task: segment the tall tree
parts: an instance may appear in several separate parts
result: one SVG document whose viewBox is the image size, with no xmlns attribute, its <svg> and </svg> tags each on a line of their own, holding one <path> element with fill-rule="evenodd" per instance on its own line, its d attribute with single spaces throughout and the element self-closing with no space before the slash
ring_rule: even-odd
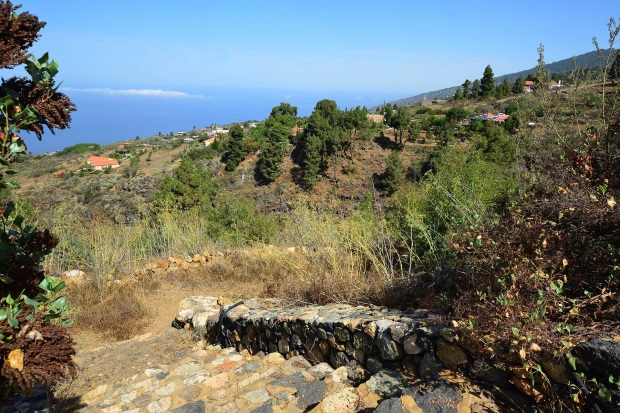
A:
<svg viewBox="0 0 620 413">
<path fill-rule="evenodd" d="M 462 83 L 463 91 L 463 96 L 466 98 L 470 98 L 472 93 L 471 88 L 471 81 L 468 79 L 467 78 L 463 84 Z"/>
<path fill-rule="evenodd" d="M 502 82 L 496 89 L 496 95 L 498 98 L 502 98 L 510 95 L 512 91 L 512 85 L 509 81 L 508 78 L 505 77 Z"/>
<path fill-rule="evenodd" d="M 215 186 L 212 179 L 212 174 L 210 170 L 202 168 L 197 168 L 189 157 L 183 157 L 179 165 L 171 175 L 167 175 L 161 183 L 158 190 L 153 197 L 153 203 L 158 209 L 167 208 L 172 208 L 182 210 L 188 210 L 195 207 L 203 209 L 208 209 L 211 205 L 215 195 Z"/>
<path fill-rule="evenodd" d="M 481 93 L 481 97 L 486 98 L 490 97 L 494 93 L 495 85 L 494 74 L 490 65 L 487 65 L 483 73 L 483 76 L 480 82 Z"/>
<path fill-rule="evenodd" d="M 393 116 L 391 116 L 388 125 L 394 128 L 395 132 L 395 142 L 402 147 L 403 143 L 403 139 L 402 139 L 404 131 L 408 129 L 411 121 L 409 110 L 405 107 L 402 107 L 397 110 Z"/>
<path fill-rule="evenodd" d="M 266 182 L 273 182 L 279 176 L 283 159 L 286 152 L 286 146 L 291 130 L 295 123 L 298 108 L 287 103 L 282 103 L 278 106 L 273 108 L 269 117 L 265 122 L 265 131 L 266 141 L 262 148 L 257 167 L 259 173 Z"/>
<path fill-rule="evenodd" d="M 398 151 L 392 151 L 386 162 L 386 169 L 380 177 L 379 183 L 379 187 L 382 193 L 387 196 L 392 196 L 405 181 L 405 175 L 403 167 L 403 163 Z"/>
<path fill-rule="evenodd" d="M 460 87 L 458 88 L 457 88 L 453 97 L 454 100 L 458 101 L 463 99 L 464 97 L 463 93 Z"/>
<path fill-rule="evenodd" d="M 302 164 L 302 172 L 301 176 L 302 180 L 302 185 L 307 189 L 311 189 L 320 179 L 320 174 L 323 168 L 323 146 L 320 137 L 311 133 L 307 134 L 304 134 L 304 148 Z"/>
<path fill-rule="evenodd" d="M 330 157 L 334 162 L 341 156 L 346 134 L 343 126 L 344 122 L 342 113 L 338 108 L 335 101 L 326 99 L 318 102 L 308 120 L 308 123 L 301 138 L 298 143 L 299 153 L 301 154 L 302 180 L 305 187 L 310 188 L 317 182 L 321 173 L 327 170 L 328 164 Z"/>
<path fill-rule="evenodd" d="M 482 94 L 481 83 L 479 79 L 475 79 L 472 84 L 471 89 L 471 98 L 475 99 L 478 98 L 482 97 Z"/>
<path fill-rule="evenodd" d="M 519 76 L 515 81 L 512 88 L 512 93 L 515 94 L 519 94 L 524 93 L 525 87 L 525 80 L 521 77 L 523 76 Z"/>
<path fill-rule="evenodd" d="M 229 137 L 226 143 L 224 153 L 221 160 L 226 164 L 225 169 L 228 171 L 234 171 L 239 164 L 245 157 L 245 152 L 243 146 L 244 133 L 241 125 L 236 124 L 229 130 Z"/>
</svg>

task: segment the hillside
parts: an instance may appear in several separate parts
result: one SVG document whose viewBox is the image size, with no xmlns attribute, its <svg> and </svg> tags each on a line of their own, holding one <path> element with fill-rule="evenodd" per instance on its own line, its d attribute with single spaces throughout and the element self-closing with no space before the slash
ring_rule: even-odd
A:
<svg viewBox="0 0 620 413">
<path fill-rule="evenodd" d="M 599 67 L 599 57 L 597 51 L 593 51 L 587 53 L 568 58 L 555 62 L 546 64 L 546 68 L 550 71 L 551 74 L 557 73 L 559 74 L 574 69 L 574 62 L 580 67 L 584 67 L 592 69 Z M 413 96 L 397 100 L 390 103 L 400 106 L 408 106 L 421 103 L 423 99 L 444 99 L 452 97 L 457 89 L 461 85 L 455 85 L 447 88 L 426 92 Z M 535 73 L 535 67 L 532 68 L 495 77 L 497 83 L 501 83 L 506 78 L 512 83 L 520 76 L 525 79 L 530 74 Z M 608 52 L 603 50 L 602 60 L 605 60 Z M 617 52 L 615 48 L 612 53 Z M 376 108 L 376 105 L 370 109 Z"/>
</svg>

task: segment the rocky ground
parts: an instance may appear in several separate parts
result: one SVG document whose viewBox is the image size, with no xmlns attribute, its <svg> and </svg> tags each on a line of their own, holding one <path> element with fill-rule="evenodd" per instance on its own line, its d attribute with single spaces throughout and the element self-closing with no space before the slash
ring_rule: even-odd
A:
<svg viewBox="0 0 620 413">
<path fill-rule="evenodd" d="M 385 412 L 424 412 L 428 411 L 467 412 L 497 411 L 497 406 L 479 389 L 471 388 L 454 391 L 454 383 L 460 380 L 455 376 L 445 376 L 423 385 L 386 369 L 376 374 L 362 384 L 356 383 L 354 370 L 344 367 L 335 370 L 325 363 L 312 366 L 301 356 L 286 359 L 278 353 L 250 355 L 247 351 L 238 352 L 231 348 L 225 349 L 193 341 L 191 332 L 166 327 L 157 333 L 152 333 L 110 346 L 80 353 L 77 358 L 79 372 L 76 379 L 55 390 L 58 398 L 51 410 L 46 406 L 44 394 L 36 394 L 29 399 L 21 398 L 16 400 L 14 405 L 5 407 L 5 412 L 111 412 L 188 413 L 211 412 L 344 412 L 368 411 Z"/>
</svg>

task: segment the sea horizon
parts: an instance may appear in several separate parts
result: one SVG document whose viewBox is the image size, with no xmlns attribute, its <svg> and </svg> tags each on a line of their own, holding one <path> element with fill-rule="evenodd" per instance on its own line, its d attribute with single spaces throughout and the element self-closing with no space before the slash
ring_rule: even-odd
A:
<svg viewBox="0 0 620 413">
<path fill-rule="evenodd" d="M 298 107 L 298 116 L 309 116 L 317 102 L 323 99 L 333 99 L 341 109 L 359 106 L 369 107 L 404 97 L 404 93 L 384 92 L 309 91 L 305 90 L 241 89 L 204 89 L 175 92 L 147 89 L 91 89 L 65 88 L 60 90 L 69 96 L 78 109 L 73 113 L 70 128 L 56 131 L 55 135 L 46 130 L 40 142 L 31 134 L 24 137 L 30 154 L 34 155 L 61 150 L 78 143 L 94 143 L 102 145 L 125 140 L 148 137 L 205 127 L 213 124 L 222 125 L 248 121 L 261 121 L 267 118 L 272 108 L 284 101 Z"/>
</svg>

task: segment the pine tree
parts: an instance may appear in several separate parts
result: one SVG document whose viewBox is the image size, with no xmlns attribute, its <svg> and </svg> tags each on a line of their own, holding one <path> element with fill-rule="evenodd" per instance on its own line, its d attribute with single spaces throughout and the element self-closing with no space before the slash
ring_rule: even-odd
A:
<svg viewBox="0 0 620 413">
<path fill-rule="evenodd" d="M 468 79 L 467 78 L 463 84 L 462 83 L 463 91 L 463 96 L 466 98 L 470 98 L 471 96 L 471 81 Z"/>
<path fill-rule="evenodd" d="M 187 210 L 196 207 L 206 209 L 210 207 L 215 196 L 215 186 L 212 180 L 212 175 L 209 170 L 201 168 L 196 168 L 189 157 L 183 157 L 178 167 L 174 170 L 173 174 L 165 177 L 158 190 L 153 197 L 153 204 L 158 208 L 166 208 L 170 207 L 182 210 Z"/>
<path fill-rule="evenodd" d="M 475 79 L 472 84 L 471 89 L 471 98 L 476 99 L 482 97 L 481 83 L 479 79 Z"/>
<path fill-rule="evenodd" d="M 457 88 L 453 97 L 454 100 L 458 101 L 463 99 L 464 98 L 463 93 L 460 87 L 458 88 Z"/>
<path fill-rule="evenodd" d="M 394 150 L 389 156 L 386 163 L 386 169 L 380 178 L 379 185 L 381 192 L 388 197 L 395 193 L 405 180 L 405 174 L 403 168 L 403 163 L 398 151 Z"/>
<path fill-rule="evenodd" d="M 525 85 L 525 81 L 520 75 L 515 81 L 512 88 L 512 93 L 515 94 L 519 94 L 524 93 Z"/>
<path fill-rule="evenodd" d="M 286 141 L 289 135 L 291 129 L 285 124 L 281 124 L 275 119 L 270 117 L 266 122 L 266 128 L 265 133 L 267 138 L 261 152 L 257 167 L 260 174 L 266 182 L 273 182 L 280 175 L 282 168 L 282 163 L 286 150 Z"/>
<path fill-rule="evenodd" d="M 322 158 L 322 143 L 319 137 L 313 134 L 308 134 L 304 136 L 304 157 L 302 163 L 302 184 L 307 189 L 311 189 L 319 181 L 322 168 L 323 159 Z"/>
<path fill-rule="evenodd" d="M 487 65 L 484 71 L 483 76 L 480 82 L 481 93 L 481 97 L 486 98 L 490 97 L 494 93 L 495 87 L 494 74 L 492 70 L 490 65 Z"/>
<path fill-rule="evenodd" d="M 239 164 L 245 157 L 245 152 L 243 148 L 243 138 L 244 136 L 242 127 L 238 124 L 236 124 L 229 130 L 229 138 L 225 146 L 225 150 L 221 160 L 226 164 L 225 170 L 229 171 L 234 171 Z"/>
</svg>

